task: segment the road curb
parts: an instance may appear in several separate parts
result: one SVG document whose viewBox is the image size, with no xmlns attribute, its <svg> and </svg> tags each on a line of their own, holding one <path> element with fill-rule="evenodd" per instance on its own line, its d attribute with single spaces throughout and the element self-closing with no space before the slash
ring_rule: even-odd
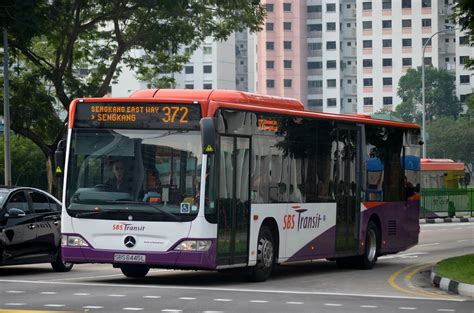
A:
<svg viewBox="0 0 474 313">
<path fill-rule="evenodd" d="M 462 283 L 440 276 L 434 272 L 432 268 L 430 277 L 433 284 L 443 290 L 449 291 L 460 295 L 474 298 L 474 285 L 470 284 Z"/>
<path fill-rule="evenodd" d="M 444 223 L 451 223 L 470 222 L 474 222 L 474 217 L 457 217 L 449 218 L 451 217 L 447 217 L 443 218 L 434 218 L 420 219 L 419 222 L 421 224 L 425 224 Z"/>
</svg>

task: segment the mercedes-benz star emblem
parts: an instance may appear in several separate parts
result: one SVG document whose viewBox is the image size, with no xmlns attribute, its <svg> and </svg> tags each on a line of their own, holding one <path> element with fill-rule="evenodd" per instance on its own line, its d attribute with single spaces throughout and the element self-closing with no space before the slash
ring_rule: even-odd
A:
<svg viewBox="0 0 474 313">
<path fill-rule="evenodd" d="M 124 241 L 124 245 L 129 248 L 130 248 L 134 247 L 136 243 L 136 239 L 132 236 L 129 236 L 125 237 Z"/>
</svg>

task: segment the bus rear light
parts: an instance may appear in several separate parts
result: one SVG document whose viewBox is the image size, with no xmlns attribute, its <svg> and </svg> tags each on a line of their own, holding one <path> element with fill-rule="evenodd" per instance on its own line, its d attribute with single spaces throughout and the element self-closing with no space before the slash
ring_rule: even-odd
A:
<svg viewBox="0 0 474 313">
<path fill-rule="evenodd" d="M 61 240 L 61 244 L 62 246 L 79 247 L 87 247 L 89 246 L 87 242 L 85 240 L 78 236 L 63 235 Z"/>
<path fill-rule="evenodd" d="M 212 244 L 211 240 L 186 240 L 178 244 L 174 250 L 181 251 L 208 251 Z"/>
</svg>

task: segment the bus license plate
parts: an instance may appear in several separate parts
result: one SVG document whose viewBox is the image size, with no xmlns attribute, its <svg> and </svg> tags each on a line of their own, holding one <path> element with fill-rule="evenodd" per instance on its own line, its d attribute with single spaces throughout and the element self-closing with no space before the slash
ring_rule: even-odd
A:
<svg viewBox="0 0 474 313">
<path fill-rule="evenodd" d="M 128 262 L 145 263 L 146 261 L 146 257 L 145 255 L 129 254 L 114 254 L 114 261 L 119 262 Z"/>
</svg>

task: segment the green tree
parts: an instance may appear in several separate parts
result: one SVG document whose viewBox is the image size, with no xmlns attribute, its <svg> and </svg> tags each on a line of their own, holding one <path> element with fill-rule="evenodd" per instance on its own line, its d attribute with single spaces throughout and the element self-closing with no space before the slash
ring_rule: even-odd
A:
<svg viewBox="0 0 474 313">
<path fill-rule="evenodd" d="M 425 66 L 425 94 L 426 116 L 428 120 L 432 120 L 436 118 L 440 118 L 444 116 L 448 116 L 456 118 L 462 110 L 461 104 L 455 96 L 455 77 L 445 70 L 435 68 L 431 66 Z M 417 117 L 421 111 L 422 96 L 421 89 L 422 85 L 421 76 L 421 66 L 416 69 L 409 69 L 405 75 L 400 78 L 397 94 L 402 100 L 402 106 L 397 112 L 406 119 L 410 120 L 408 111 L 414 108 L 411 120 L 416 121 Z"/>
<path fill-rule="evenodd" d="M 211 35 L 217 40 L 225 40 L 232 32 L 247 29 L 253 32 L 260 30 L 264 21 L 265 11 L 259 0 L 205 0 L 201 1 L 181 0 L 99 0 L 92 1 L 70 0 L 27 0 L 21 1 L 5 0 L 0 7 L 1 22 L 8 30 L 13 60 L 18 60 L 17 72 L 18 90 L 12 90 L 12 101 L 11 128 L 17 133 L 29 137 L 43 152 L 48 160 L 49 189 L 54 193 L 52 168 L 55 146 L 64 135 L 66 118 L 61 120 L 59 112 L 67 112 L 72 99 L 80 97 L 103 97 L 124 66 L 136 71 L 145 78 L 154 77 L 160 72 L 178 70 L 186 59 L 176 53 L 183 44 L 194 49 L 200 45 L 206 36 Z M 28 106 L 32 120 L 26 120 L 22 113 Z M 27 96 L 31 89 L 35 91 L 35 96 Z M 143 51 L 145 56 L 134 52 Z M 51 95 L 57 100 L 58 108 Z"/>
<path fill-rule="evenodd" d="M 454 8 L 454 12 L 451 18 L 455 24 L 459 24 L 462 30 L 467 31 L 469 37 L 469 41 L 471 45 L 474 43 L 474 6 L 472 0 L 457 0 Z M 465 66 L 469 68 L 474 68 L 474 59 L 471 58 Z"/>
<path fill-rule="evenodd" d="M 398 117 L 407 122 L 421 124 L 422 116 L 422 112 L 418 110 L 417 109 L 415 104 L 412 99 L 407 99 L 409 100 L 404 101 L 398 105 L 395 109 L 394 115 Z"/>
<path fill-rule="evenodd" d="M 45 164 L 46 158 L 40 149 L 32 142 L 23 136 L 12 134 L 11 137 L 12 172 L 12 181 L 14 185 L 21 186 L 30 186 L 46 190 L 48 186 Z M 3 136 L 0 137 L 0 164 L 4 164 L 4 145 Z M 4 167 L 0 166 L 0 185 L 4 183 Z"/>
</svg>

